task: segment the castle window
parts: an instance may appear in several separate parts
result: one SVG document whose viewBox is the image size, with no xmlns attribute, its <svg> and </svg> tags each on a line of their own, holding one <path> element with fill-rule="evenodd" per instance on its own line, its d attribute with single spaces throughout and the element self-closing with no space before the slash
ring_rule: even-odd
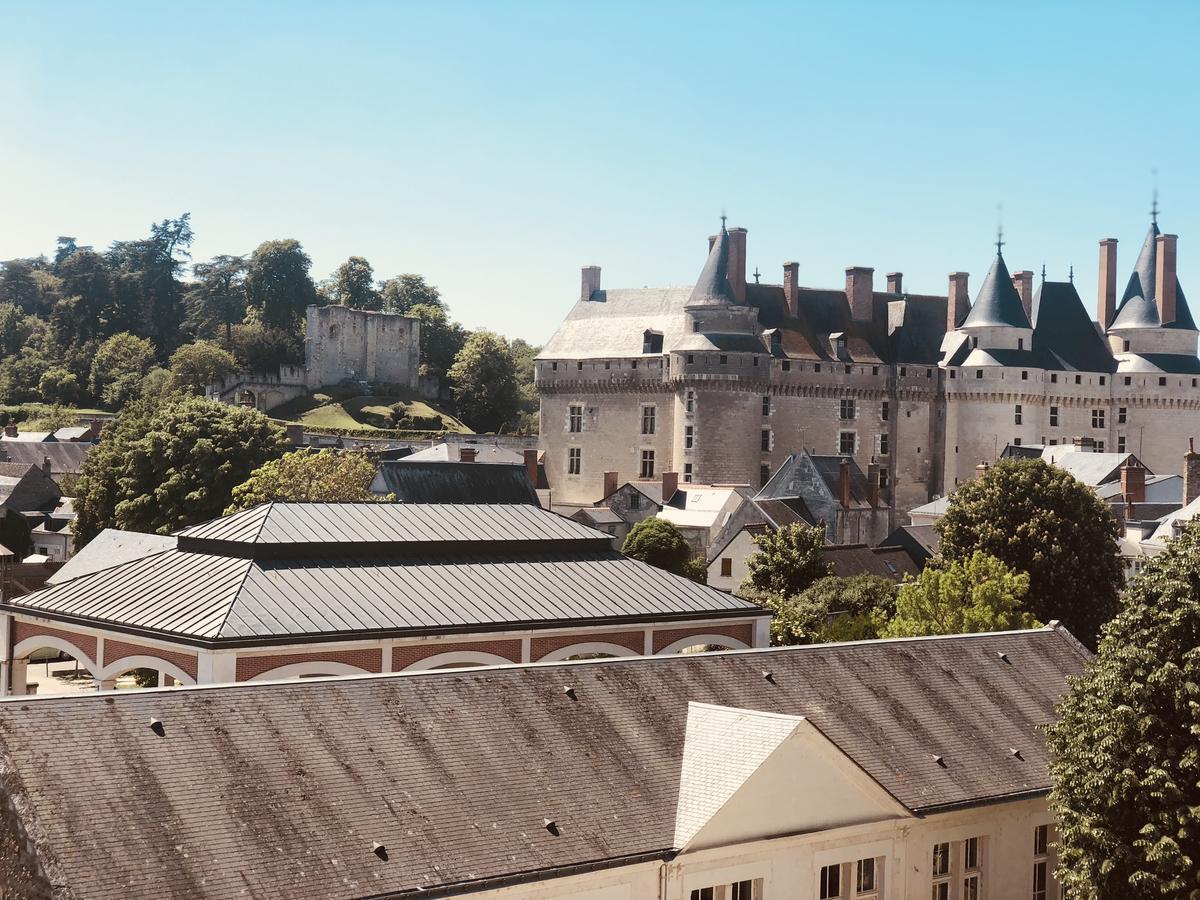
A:
<svg viewBox="0 0 1200 900">
<path fill-rule="evenodd" d="M 726 365 L 728 361 L 728 358 L 726 354 L 721 354 L 719 358 L 719 363 L 722 365 Z"/>
<path fill-rule="evenodd" d="M 721 565 L 720 572 L 722 577 L 732 577 L 732 559 L 724 556 L 721 560 Z"/>
<path fill-rule="evenodd" d="M 685 463 L 684 468 L 684 479 L 685 483 L 691 483 L 693 479 L 693 465 L 690 463 Z"/>
<path fill-rule="evenodd" d="M 687 357 L 687 362 L 689 365 L 694 363 L 694 355 L 692 354 L 688 354 Z"/>
<path fill-rule="evenodd" d="M 693 324 L 693 332 L 699 332 L 700 330 L 700 324 L 698 321 L 694 321 Z"/>
<path fill-rule="evenodd" d="M 1077 374 L 1075 376 L 1075 384 L 1080 386 L 1081 382 L 1081 375 Z"/>
<path fill-rule="evenodd" d="M 890 413 L 890 402 L 886 400 L 881 402 L 880 417 L 881 421 L 889 421 Z"/>
<path fill-rule="evenodd" d="M 578 405 L 571 405 L 569 408 L 569 431 L 572 433 L 578 433 L 582 431 L 583 413 L 583 407 Z"/>
<path fill-rule="evenodd" d="M 611 369 L 611 361 L 605 361 L 605 368 L 606 370 Z"/>
<path fill-rule="evenodd" d="M 950 371 L 950 378 L 955 380 L 956 376 L 956 370 L 952 369 Z"/>
<path fill-rule="evenodd" d="M 642 352 L 645 354 L 657 354 L 662 352 L 663 348 L 663 336 L 661 333 L 648 330 L 644 332 L 643 341 L 643 348 Z"/>
<path fill-rule="evenodd" d="M 790 361 L 782 361 L 782 370 L 786 372 L 790 370 Z"/>
<path fill-rule="evenodd" d="M 1100 453 L 1105 453 L 1105 442 L 1101 441 L 1097 441 L 1095 447 L 1095 452 Z"/>
<path fill-rule="evenodd" d="M 1018 425 L 1022 424 L 1022 404 L 1015 404 L 1014 420 L 1014 424 Z"/>
<path fill-rule="evenodd" d="M 1051 406 L 1049 410 L 1049 425 L 1056 428 L 1059 424 L 1059 407 L 1055 406 Z"/>
<path fill-rule="evenodd" d="M 1057 383 L 1058 378 L 1057 373 L 1052 373 L 1051 376 L 1051 383 Z"/>
<path fill-rule="evenodd" d="M 761 431 L 760 442 L 760 449 L 764 452 L 769 452 L 771 448 L 771 432 L 768 428 Z"/>
<path fill-rule="evenodd" d="M 1024 370 L 1021 373 L 1021 380 L 1028 380 L 1028 372 Z"/>
<path fill-rule="evenodd" d="M 1126 437 L 1122 435 L 1123 436 L 1118 436 L 1117 443 L 1117 453 L 1126 453 Z"/>
<path fill-rule="evenodd" d="M 1123 340 L 1123 352 L 1130 352 L 1130 340 Z"/>
<path fill-rule="evenodd" d="M 1106 385 L 1106 376 L 1101 375 L 1099 378 L 1099 383 L 1102 387 Z"/>
<path fill-rule="evenodd" d="M 689 425 L 685 427 L 685 439 L 684 448 L 688 450 L 693 449 L 694 443 L 694 430 L 693 426 Z"/>
<path fill-rule="evenodd" d="M 983 372 L 981 369 L 977 369 L 979 370 L 976 370 L 976 378 L 978 379 L 982 379 L 983 377 Z"/>
<path fill-rule="evenodd" d="M 691 413 L 694 412 L 695 395 L 695 391 L 689 388 L 685 393 L 685 408 L 687 413 Z"/>
<path fill-rule="evenodd" d="M 1018 338 L 1018 350 L 1022 350 L 1024 349 L 1023 344 L 1023 338 Z"/>
<path fill-rule="evenodd" d="M 1050 446 L 1055 446 L 1058 444 L 1058 440 L 1053 438 L 1048 441 Z"/>
<path fill-rule="evenodd" d="M 583 365 L 582 361 L 578 362 L 577 363 L 577 370 L 581 371 L 583 369 Z"/>
<path fill-rule="evenodd" d="M 878 366 L 872 366 L 872 375 L 877 377 L 878 373 Z"/>
<path fill-rule="evenodd" d="M 853 455 L 855 451 L 856 439 L 856 434 L 852 431 L 843 431 L 839 432 L 838 443 L 838 452 L 842 455 Z"/>
<path fill-rule="evenodd" d="M 931 379 L 932 375 L 932 368 L 927 368 L 926 371 L 926 377 Z"/>
<path fill-rule="evenodd" d="M 1105 427 L 1105 410 L 1102 408 L 1092 409 L 1092 427 L 1097 429 Z"/>
<path fill-rule="evenodd" d="M 568 475 L 579 475 L 581 472 L 581 448 L 575 447 L 571 447 L 568 451 Z"/>
<path fill-rule="evenodd" d="M 1117 418 L 1118 424 L 1126 424 L 1127 420 L 1127 407 L 1118 407 L 1118 414 Z"/>
<path fill-rule="evenodd" d="M 1015 437 L 1013 442 L 1014 446 L 1021 446 L 1023 440 L 1019 437 Z"/>
<path fill-rule="evenodd" d="M 771 411 L 770 408 L 770 399 L 769 395 L 762 396 L 762 416 L 769 416 Z"/>
<path fill-rule="evenodd" d="M 1191 384 L 1192 387 L 1195 388 L 1197 387 L 1197 379 L 1193 377 Z"/>
<path fill-rule="evenodd" d="M 843 420 L 852 420 L 856 418 L 855 399 L 842 399 L 840 402 L 840 418 Z"/>
<path fill-rule="evenodd" d="M 656 420 L 656 407 L 652 405 L 644 405 L 641 409 L 641 435 L 651 435 L 655 434 Z"/>
<path fill-rule="evenodd" d="M 887 467 L 881 467 L 879 471 L 880 483 L 880 488 L 887 490 L 889 483 L 889 471 Z"/>
<path fill-rule="evenodd" d="M 629 508 L 632 510 L 638 510 L 641 506 L 641 496 L 637 491 L 632 491 L 629 500 Z"/>
<path fill-rule="evenodd" d="M 759 364 L 759 357 L 756 355 L 752 357 L 753 362 L 753 366 L 757 367 Z"/>
<path fill-rule="evenodd" d="M 551 363 L 553 372 L 558 370 L 558 365 L 557 361 Z"/>
<path fill-rule="evenodd" d="M 902 377 L 906 376 L 907 372 L 906 367 L 901 367 L 899 373 Z"/>
<path fill-rule="evenodd" d="M 852 372 L 852 367 L 851 365 L 847 365 L 843 368 L 845 368 L 845 374 L 851 374 Z"/>
<path fill-rule="evenodd" d="M 638 367 L 638 361 L 636 360 L 632 360 L 631 363 L 631 369 L 637 369 Z"/>
<path fill-rule="evenodd" d="M 655 450 L 641 450 L 640 478 L 645 479 L 651 479 L 655 477 Z"/>
<path fill-rule="evenodd" d="M 820 373 L 821 371 L 821 364 L 819 363 L 815 363 L 814 366 L 814 372 L 816 373 Z"/>
<path fill-rule="evenodd" d="M 770 467 L 766 464 L 762 464 L 760 467 L 760 487 L 766 485 L 770 479 Z"/>
<path fill-rule="evenodd" d="M 1159 386 L 1166 386 L 1167 381 L 1166 377 L 1160 377 L 1159 380 Z"/>
<path fill-rule="evenodd" d="M 1125 376 L 1123 380 L 1125 386 L 1131 386 L 1132 380 L 1130 376 Z"/>
<path fill-rule="evenodd" d="M 877 438 L 878 455 L 883 456 L 889 455 L 889 435 L 886 433 L 880 433 Z"/>
<path fill-rule="evenodd" d="M 978 337 L 971 337 L 971 345 L 972 349 L 978 348 Z"/>
</svg>

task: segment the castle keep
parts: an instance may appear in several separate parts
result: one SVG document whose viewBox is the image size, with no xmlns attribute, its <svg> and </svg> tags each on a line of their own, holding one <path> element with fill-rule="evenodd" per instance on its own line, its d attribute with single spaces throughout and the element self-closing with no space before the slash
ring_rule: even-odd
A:
<svg viewBox="0 0 1200 900">
<path fill-rule="evenodd" d="M 307 311 L 305 353 L 306 357 L 306 385 L 310 389 L 337 384 L 347 379 L 365 381 L 375 384 L 392 384 L 417 389 L 419 369 L 419 320 L 401 315 L 354 309 L 344 306 L 331 305 L 320 307 L 310 306 Z"/>
<path fill-rule="evenodd" d="M 709 239 L 709 254 L 694 287 L 605 290 L 597 266 L 584 267 L 580 297 L 537 361 L 542 438 L 556 503 L 592 504 L 604 495 L 604 472 L 617 472 L 619 480 L 659 478 L 664 471 L 677 471 L 684 482 L 762 485 L 796 451 L 851 456 L 864 469 L 878 465 L 881 491 L 898 516 L 972 478 L 979 462 L 995 460 L 1007 444 L 1059 444 L 1086 435 L 1101 449 L 1132 452 L 1160 475 L 1176 471 L 1188 436 L 1200 430 L 1200 361 L 1196 356 L 1197 330 L 1175 272 L 1176 236 L 1162 233 L 1154 221 L 1118 302 L 1116 240 L 1101 240 L 1098 321 L 1094 323 L 1071 282 L 1036 281 L 1032 271 L 1009 272 L 1000 245 L 975 299 L 969 300 L 967 272 L 951 272 L 945 297 L 906 293 L 900 273 L 891 273 L 878 291 L 872 268 L 848 267 L 842 291 L 800 287 L 798 263 L 784 263 L 781 284 L 746 283 L 746 229 L 730 228 Z"/>
</svg>

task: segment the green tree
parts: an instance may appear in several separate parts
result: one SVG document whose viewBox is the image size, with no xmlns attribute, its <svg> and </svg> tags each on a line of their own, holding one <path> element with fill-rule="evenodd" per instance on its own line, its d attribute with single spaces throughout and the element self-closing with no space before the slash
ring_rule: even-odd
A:
<svg viewBox="0 0 1200 900">
<path fill-rule="evenodd" d="M 76 492 L 75 547 L 82 547 L 104 527 L 165 534 L 191 524 L 220 516 L 231 501 L 232 491 L 266 461 L 279 457 L 288 447 L 283 430 L 259 412 L 193 397 L 170 400 L 161 406 L 148 399 L 134 401 L 125 407 L 106 429 L 104 438 L 86 458 Z"/>
<path fill-rule="evenodd" d="M 691 547 L 674 524 L 658 517 L 647 517 L 633 526 L 624 540 L 621 551 L 624 555 L 675 574 L 684 574 L 692 555 Z"/>
<path fill-rule="evenodd" d="M 322 292 L 329 303 L 358 309 L 379 310 L 382 304 L 382 295 L 375 289 L 373 269 L 367 260 L 360 256 L 352 256 L 340 266 L 322 287 Z"/>
<path fill-rule="evenodd" d="M 188 249 L 193 239 L 189 213 L 185 213 L 177 219 L 167 219 L 151 225 L 151 234 L 147 238 L 115 242 L 104 256 L 112 276 L 112 288 L 119 316 L 103 334 L 110 334 L 117 330 L 127 330 L 149 340 L 166 355 L 178 344 L 184 315 L 183 286 L 179 278 L 189 254 Z M 67 259 L 68 263 L 80 254 L 77 250 Z"/>
<path fill-rule="evenodd" d="M 534 433 L 538 432 L 540 401 L 540 397 L 535 386 L 536 374 L 535 360 L 541 348 L 518 338 L 511 341 L 510 347 L 519 390 L 520 418 L 521 432 Z"/>
<path fill-rule="evenodd" d="M 519 408 L 519 394 L 513 362 L 507 343 L 502 337 L 487 331 L 478 331 L 470 336 L 448 373 L 459 418 L 479 432 L 498 432 L 515 422 Z"/>
<path fill-rule="evenodd" d="M 1101 625 L 1116 613 L 1122 582 L 1116 523 L 1108 504 L 1065 471 L 1037 459 L 998 461 L 982 478 L 963 485 L 952 494 L 946 514 L 935 526 L 941 536 L 941 554 L 948 560 L 966 561 L 978 550 L 995 557 L 1015 571 L 1028 573 L 1030 580 L 1028 610 L 1041 621 L 1058 619 L 1080 640 L 1094 648 Z"/>
<path fill-rule="evenodd" d="M 1200 897 L 1200 642 L 1200 531 L 1194 523 L 1145 566 L 1126 592 L 1120 613 L 1104 627 L 1097 654 L 1080 678 L 1073 679 L 1049 731 L 1052 754 L 1050 802 L 1059 820 L 1059 879 L 1072 896 L 1111 900 Z"/>
<path fill-rule="evenodd" d="M 75 374 L 61 367 L 57 367 L 48 370 L 42 375 L 38 383 L 38 391 L 44 401 L 53 404 L 77 404 L 81 398 L 82 390 L 79 380 Z"/>
<path fill-rule="evenodd" d="M 753 599 L 775 612 L 771 624 L 773 645 L 790 645 L 872 639 L 879 637 L 880 628 L 895 613 L 896 583 L 884 578 L 864 574 L 850 577 L 827 576 L 820 578 L 798 594 L 788 597 L 748 591 L 748 599 Z"/>
<path fill-rule="evenodd" d="M 414 306 L 421 305 L 444 308 L 439 291 L 435 286 L 427 284 L 423 276 L 409 273 L 385 280 L 380 287 L 382 307 L 385 312 L 408 314 Z"/>
<path fill-rule="evenodd" d="M 110 337 L 101 344 L 92 362 L 90 380 L 90 391 L 103 403 L 115 409 L 119 408 L 138 394 L 142 380 L 153 364 L 155 357 L 154 347 L 148 340 L 128 333 L 122 333 Z"/>
<path fill-rule="evenodd" d="M 267 462 L 254 471 L 247 480 L 233 489 L 231 505 L 226 509 L 227 514 L 270 501 L 355 502 L 369 501 L 384 502 L 395 499 L 390 495 L 384 496 L 372 494 L 369 489 L 376 474 L 376 465 L 367 453 L 326 449 L 317 452 L 301 449 Z"/>
<path fill-rule="evenodd" d="M 244 320 L 247 307 L 245 280 L 248 262 L 241 256 L 220 255 L 207 262 L 194 265 L 192 270 L 195 281 L 187 288 L 184 299 L 187 313 L 186 324 L 191 333 L 199 337 L 215 337 L 222 334 L 227 344 L 231 340 L 232 327 Z"/>
<path fill-rule="evenodd" d="M 35 323 L 39 320 L 26 315 L 16 303 L 0 303 L 0 352 L 7 354 L 14 354 L 21 350 L 32 331 Z"/>
<path fill-rule="evenodd" d="M 202 395 L 208 386 L 219 381 L 236 369 L 236 362 L 232 354 L 213 342 L 201 340 L 180 346 L 171 356 L 169 366 L 173 385 L 178 391 Z"/>
<path fill-rule="evenodd" d="M 899 588 L 895 615 L 882 631 L 882 637 L 898 637 L 974 633 L 1038 627 L 1037 621 L 1022 609 L 1022 602 L 1029 589 L 1030 576 L 1012 570 L 1000 560 L 977 551 L 967 559 L 929 563 L 916 579 L 906 580 Z"/>
<path fill-rule="evenodd" d="M 828 564 L 823 560 L 821 552 L 825 534 L 823 527 L 798 524 L 789 524 L 775 531 L 768 531 L 753 538 L 758 549 L 747 560 L 748 573 L 739 591 L 760 596 L 768 594 L 781 599 L 795 596 L 828 573 Z"/>
<path fill-rule="evenodd" d="M 229 340 L 224 346 L 234 357 L 238 367 L 257 372 L 269 372 L 277 370 L 280 365 L 301 363 L 304 357 L 303 342 L 297 330 L 267 327 L 257 323 L 247 323 L 233 326 Z"/>
<path fill-rule="evenodd" d="M 317 303 L 316 288 L 310 276 L 311 261 L 298 241 L 292 239 L 265 241 L 254 251 L 248 264 L 245 280 L 247 304 L 257 310 L 262 325 L 294 332 L 304 316 L 307 306 Z"/>
<path fill-rule="evenodd" d="M 444 376 L 453 364 L 456 356 L 461 351 L 467 340 L 467 333 L 459 323 L 450 321 L 444 307 L 424 304 L 418 304 L 407 309 L 406 315 L 421 321 L 420 345 L 421 373 Z"/>
</svg>

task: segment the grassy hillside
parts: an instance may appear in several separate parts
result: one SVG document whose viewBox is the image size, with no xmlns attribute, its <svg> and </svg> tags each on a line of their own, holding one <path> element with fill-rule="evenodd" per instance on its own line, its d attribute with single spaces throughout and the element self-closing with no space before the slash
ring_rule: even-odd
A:
<svg viewBox="0 0 1200 900">
<path fill-rule="evenodd" d="M 402 429 L 471 433 L 469 429 L 453 416 L 414 396 L 384 395 L 351 395 L 327 389 L 281 405 L 269 411 L 271 417 L 279 420 L 303 424 L 311 427 L 343 430 L 366 429 Z"/>
</svg>

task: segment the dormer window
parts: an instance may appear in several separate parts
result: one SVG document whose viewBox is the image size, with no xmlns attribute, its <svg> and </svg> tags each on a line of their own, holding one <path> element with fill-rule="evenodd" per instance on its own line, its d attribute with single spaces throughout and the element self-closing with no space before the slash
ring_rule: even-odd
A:
<svg viewBox="0 0 1200 900">
<path fill-rule="evenodd" d="M 663 333 L 651 330 L 644 331 L 642 354 L 660 354 L 663 349 Z"/>
</svg>

